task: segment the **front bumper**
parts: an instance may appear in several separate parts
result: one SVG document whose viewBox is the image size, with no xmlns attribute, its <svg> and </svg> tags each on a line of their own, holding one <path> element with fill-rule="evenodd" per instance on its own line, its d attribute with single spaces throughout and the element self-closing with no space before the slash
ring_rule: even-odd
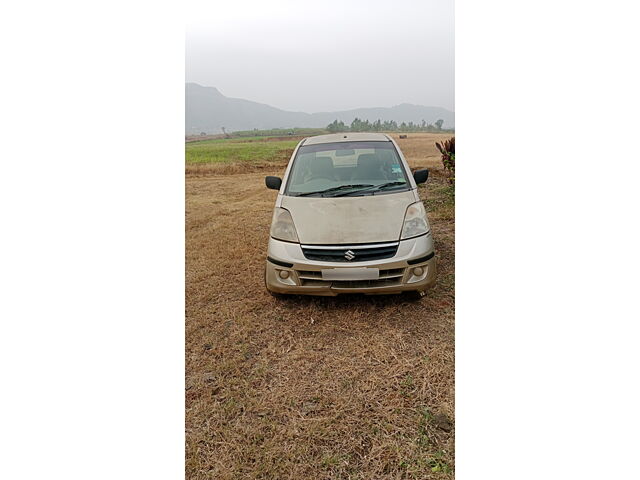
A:
<svg viewBox="0 0 640 480">
<path fill-rule="evenodd" d="M 399 293 L 405 291 L 424 291 L 433 286 L 436 280 L 436 264 L 431 232 L 421 237 L 400 241 L 395 256 L 386 259 L 348 263 L 340 262 L 312 261 L 306 258 L 299 244 L 284 242 L 270 238 L 266 266 L 265 280 L 267 289 L 275 293 L 303 294 L 333 296 L 344 293 L 385 294 Z M 360 267 L 378 268 L 380 272 L 378 280 L 322 280 L 322 269 L 347 269 Z M 424 272 L 419 275 L 414 275 L 413 270 L 420 266 Z M 279 276 L 281 271 L 289 272 L 285 280 Z"/>
</svg>

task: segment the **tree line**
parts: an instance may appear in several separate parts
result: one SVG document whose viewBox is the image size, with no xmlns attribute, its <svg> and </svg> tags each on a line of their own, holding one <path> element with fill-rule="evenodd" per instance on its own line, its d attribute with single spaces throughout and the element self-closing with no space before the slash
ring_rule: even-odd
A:
<svg viewBox="0 0 640 480">
<path fill-rule="evenodd" d="M 429 124 L 424 120 L 419 124 L 412 122 L 407 123 L 403 122 L 399 125 L 396 121 L 390 120 L 381 121 L 380 119 L 373 122 L 356 118 L 348 126 L 342 121 L 335 120 L 325 128 L 331 133 L 352 131 L 353 132 L 380 131 L 424 132 L 436 132 L 443 131 L 442 126 L 445 120 L 439 119 L 433 124 Z"/>
</svg>

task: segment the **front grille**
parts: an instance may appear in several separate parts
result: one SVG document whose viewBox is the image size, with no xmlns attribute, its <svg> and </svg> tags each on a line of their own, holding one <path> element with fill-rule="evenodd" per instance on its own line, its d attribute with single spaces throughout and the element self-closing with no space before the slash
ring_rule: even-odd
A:
<svg viewBox="0 0 640 480">
<path fill-rule="evenodd" d="M 333 246 L 329 247 L 313 246 L 301 246 L 302 250 L 305 257 L 310 260 L 330 262 L 346 262 L 351 263 L 376 260 L 391 258 L 395 256 L 398 248 L 398 243 L 355 246 Z"/>
<path fill-rule="evenodd" d="M 378 280 L 372 280 L 350 281 L 334 281 L 332 284 L 332 288 L 337 289 L 343 288 L 344 289 L 356 289 L 373 288 L 391 286 L 400 285 L 401 283 L 400 279 L 380 279 Z"/>
<path fill-rule="evenodd" d="M 398 269 L 379 270 L 379 279 L 373 280 L 345 281 L 330 281 L 322 280 L 322 275 L 321 271 L 306 271 L 298 270 L 297 273 L 301 286 L 330 286 L 335 289 L 344 288 L 372 288 L 388 286 L 401 285 L 405 268 L 396 268 Z"/>
</svg>

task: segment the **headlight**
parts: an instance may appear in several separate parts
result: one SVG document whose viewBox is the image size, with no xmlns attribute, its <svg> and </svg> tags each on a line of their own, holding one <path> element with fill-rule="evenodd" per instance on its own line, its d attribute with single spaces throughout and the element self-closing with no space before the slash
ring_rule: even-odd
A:
<svg viewBox="0 0 640 480">
<path fill-rule="evenodd" d="M 408 206 L 405 216 L 401 237 L 401 239 L 405 239 L 415 237 L 427 233 L 429 230 L 429 226 L 424 207 L 422 202 L 418 202 Z"/>
<path fill-rule="evenodd" d="M 285 209 L 277 207 L 274 211 L 272 221 L 270 234 L 273 238 L 285 241 L 293 242 L 297 242 L 299 241 L 293 221 L 289 211 Z"/>
</svg>

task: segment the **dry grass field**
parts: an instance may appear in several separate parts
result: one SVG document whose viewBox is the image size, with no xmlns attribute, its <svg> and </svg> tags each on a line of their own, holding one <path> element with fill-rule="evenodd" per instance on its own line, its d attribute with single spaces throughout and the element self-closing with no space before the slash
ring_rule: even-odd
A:
<svg viewBox="0 0 640 480">
<path fill-rule="evenodd" d="M 406 140 L 395 137 L 412 167 L 430 167 L 430 180 L 419 188 L 434 232 L 439 275 L 436 287 L 418 302 L 402 296 L 271 297 L 264 288 L 263 273 L 270 222 L 276 193 L 264 187 L 264 175 L 282 175 L 289 156 L 253 161 L 248 168 L 234 161 L 209 166 L 187 164 L 186 187 L 186 475 L 187 479 L 392 479 L 453 478 L 454 450 L 454 195 L 444 178 L 434 141 L 452 136 L 411 132 Z"/>
</svg>

